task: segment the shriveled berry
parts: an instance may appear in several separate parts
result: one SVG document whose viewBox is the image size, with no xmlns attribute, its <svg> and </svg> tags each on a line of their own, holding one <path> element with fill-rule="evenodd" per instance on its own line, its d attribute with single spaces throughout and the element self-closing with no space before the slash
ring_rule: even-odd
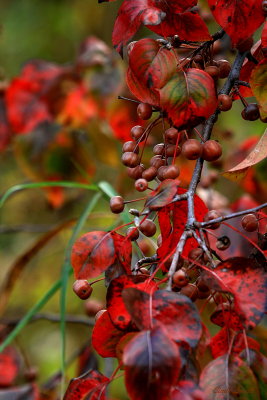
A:
<svg viewBox="0 0 267 400">
<path fill-rule="evenodd" d="M 142 174 L 142 178 L 146 179 L 149 182 L 153 180 L 157 175 L 157 173 L 158 171 L 156 167 L 152 166 L 144 170 Z"/>
<path fill-rule="evenodd" d="M 110 208 L 112 212 L 113 213 L 117 214 L 121 213 L 124 209 L 125 205 L 124 203 L 124 199 L 120 196 L 112 196 L 110 200 Z"/>
<path fill-rule="evenodd" d="M 173 277 L 173 281 L 174 285 L 180 288 L 181 288 L 187 285 L 189 282 L 187 275 L 185 271 L 186 270 L 180 269 L 174 273 Z"/>
<path fill-rule="evenodd" d="M 140 103 L 137 107 L 137 114 L 140 119 L 145 120 L 149 120 L 152 115 L 152 109 L 151 105 L 150 105 L 146 103 Z"/>
<path fill-rule="evenodd" d="M 143 178 L 139 178 L 141 179 L 136 180 L 135 185 L 135 189 L 140 192 L 141 192 L 145 191 L 148 187 L 148 181 Z"/>
<path fill-rule="evenodd" d="M 165 145 L 163 144 L 165 143 L 158 143 L 160 144 L 156 144 L 153 149 L 153 153 L 156 155 L 162 155 L 164 150 Z"/>
<path fill-rule="evenodd" d="M 150 165 L 153 166 L 158 169 L 159 168 L 164 165 L 165 165 L 165 160 L 161 157 L 163 156 L 158 155 L 156 155 L 152 157 L 150 161 Z"/>
<path fill-rule="evenodd" d="M 168 165 L 170 166 L 166 166 L 166 167 L 163 171 L 163 179 L 175 179 L 179 176 L 180 172 L 180 170 L 178 166 L 176 165 Z"/>
<path fill-rule="evenodd" d="M 145 236 L 149 237 L 154 236 L 155 232 L 156 234 L 156 228 L 157 230 L 155 223 L 151 220 L 147 218 L 140 224 L 139 229 Z"/>
<path fill-rule="evenodd" d="M 219 78 L 223 79 L 227 77 L 228 77 L 229 74 L 231 69 L 231 65 L 228 60 L 224 60 L 222 59 L 217 61 L 217 65 L 219 69 Z"/>
<path fill-rule="evenodd" d="M 137 142 L 132 141 L 128 141 L 123 144 L 122 151 L 123 153 L 128 152 L 133 152 L 137 154 L 139 153 L 139 146 L 135 143 Z"/>
<path fill-rule="evenodd" d="M 211 220 L 216 219 L 222 216 L 221 215 L 217 210 L 210 210 L 204 217 L 204 222 L 213 221 Z M 221 223 L 219 222 L 215 223 L 214 223 L 207 226 L 208 228 L 213 230 L 219 228 L 219 227 Z"/>
<path fill-rule="evenodd" d="M 258 228 L 258 220 L 255 214 L 247 214 L 242 218 L 241 223 L 244 230 L 248 232 L 253 232 L 257 230 Z"/>
<path fill-rule="evenodd" d="M 106 309 L 101 309 L 103 310 L 99 310 L 96 314 L 95 317 L 95 321 L 97 321 L 101 316 L 101 315 L 107 311 Z"/>
<path fill-rule="evenodd" d="M 250 103 L 244 108 L 241 114 L 243 119 L 245 120 L 254 121 L 258 119 L 260 117 L 259 108 L 258 104 L 254 103 Z"/>
<path fill-rule="evenodd" d="M 132 168 L 138 165 L 139 158 L 137 154 L 133 152 L 124 152 L 121 158 L 123 164 L 128 167 Z"/>
<path fill-rule="evenodd" d="M 220 94 L 218 97 L 218 106 L 221 111 L 227 111 L 231 109 L 232 107 L 232 100 L 231 96 L 224 94 Z"/>
<path fill-rule="evenodd" d="M 127 168 L 127 175 L 132 179 L 138 179 L 142 177 L 142 174 L 145 168 L 143 165 L 139 165 L 133 168 Z"/>
<path fill-rule="evenodd" d="M 189 283 L 181 289 L 180 293 L 188 297 L 193 301 L 195 301 L 198 297 L 198 289 L 196 285 Z"/>
<path fill-rule="evenodd" d="M 92 287 L 87 280 L 79 279 L 75 281 L 73 285 L 73 290 L 76 295 L 80 298 L 84 300 L 89 298 L 92 293 L 93 289 Z"/>
<path fill-rule="evenodd" d="M 215 161 L 220 158 L 220 157 L 222 154 L 222 148 L 220 144 L 217 141 L 213 140 L 209 140 L 204 143 L 202 149 L 203 147 L 202 155 L 203 159 L 210 162 L 211 161 Z"/>
<path fill-rule="evenodd" d="M 103 309 L 103 303 L 96 299 L 91 299 L 85 302 L 85 311 L 88 316 L 91 317 L 95 316 L 99 311 Z"/>
<path fill-rule="evenodd" d="M 187 159 L 191 160 L 195 160 L 202 156 L 202 145 L 198 140 L 194 139 L 189 139 L 183 144 L 182 149 L 182 153 Z"/>
<path fill-rule="evenodd" d="M 136 241 L 139 237 L 139 231 L 137 227 L 129 227 L 127 230 L 126 234 L 128 238 L 132 241 Z"/>
<path fill-rule="evenodd" d="M 144 134 L 144 137 L 142 139 L 144 140 L 145 137 L 144 132 L 145 131 L 143 127 L 139 125 L 137 125 L 133 127 L 132 128 L 130 132 L 132 138 L 136 141 L 139 140 Z"/>
<path fill-rule="evenodd" d="M 211 66 L 207 66 L 204 70 L 206 72 L 213 78 L 217 78 L 219 75 L 219 69 L 218 67 L 214 65 L 209 65 Z"/>
<path fill-rule="evenodd" d="M 166 141 L 170 144 L 176 144 L 178 136 L 178 130 L 175 128 L 172 127 L 168 129 L 165 132 L 165 137 Z"/>
<path fill-rule="evenodd" d="M 218 238 L 216 242 L 216 246 L 218 250 L 223 251 L 227 249 L 228 249 L 231 244 L 231 242 L 228 236 L 222 236 Z"/>
</svg>

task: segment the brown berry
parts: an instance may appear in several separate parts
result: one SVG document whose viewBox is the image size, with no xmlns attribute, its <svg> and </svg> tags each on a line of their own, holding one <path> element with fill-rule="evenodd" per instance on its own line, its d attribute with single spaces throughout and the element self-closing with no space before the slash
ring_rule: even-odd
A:
<svg viewBox="0 0 267 400">
<path fill-rule="evenodd" d="M 173 278 L 173 282 L 175 286 L 181 288 L 187 285 L 189 282 L 187 275 L 185 271 L 186 270 L 180 269 L 174 273 Z"/>
<path fill-rule="evenodd" d="M 180 147 L 175 145 L 169 144 L 168 146 L 167 144 L 166 151 L 166 156 L 169 157 L 173 157 L 175 154 L 177 158 L 179 156 L 181 152 L 181 148 Z"/>
<path fill-rule="evenodd" d="M 143 178 L 139 178 L 141 179 L 136 180 L 135 185 L 135 189 L 140 192 L 141 192 L 145 191 L 148 187 L 148 181 Z"/>
<path fill-rule="evenodd" d="M 150 161 L 150 165 L 153 166 L 158 169 L 159 168 L 164 165 L 165 165 L 165 161 L 160 155 L 156 155 L 152 157 Z"/>
<path fill-rule="evenodd" d="M 165 131 L 165 135 L 166 141 L 170 144 L 176 144 L 178 136 L 178 130 L 172 127 L 170 128 Z"/>
<path fill-rule="evenodd" d="M 203 148 L 202 155 L 203 159 L 210 162 L 211 161 L 215 161 L 218 159 L 219 159 L 222 154 L 222 148 L 220 144 L 217 141 L 213 140 L 208 140 L 203 144 Z"/>
<path fill-rule="evenodd" d="M 139 237 L 139 231 L 137 227 L 129 227 L 127 230 L 126 234 L 128 238 L 132 241 L 136 241 Z"/>
<path fill-rule="evenodd" d="M 103 309 L 103 303 L 98 300 L 94 299 L 89 299 L 91 300 L 86 301 L 84 305 L 85 305 L 85 311 L 88 316 L 91 317 L 95 316 L 99 311 Z"/>
<path fill-rule="evenodd" d="M 153 166 L 149 167 L 150 168 L 144 170 L 142 174 L 142 178 L 146 179 L 149 182 L 153 180 L 157 175 L 158 170 L 157 169 L 156 167 Z"/>
<path fill-rule="evenodd" d="M 122 151 L 123 153 L 128 152 L 133 152 L 137 154 L 139 153 L 139 146 L 135 143 L 137 142 L 132 141 L 128 141 L 123 144 Z"/>
<path fill-rule="evenodd" d="M 228 77 L 229 74 L 231 69 L 231 64 L 226 60 L 221 59 L 223 60 L 218 60 L 217 63 L 219 70 L 219 78 L 223 79 L 227 77 Z"/>
<path fill-rule="evenodd" d="M 124 199 L 120 196 L 112 196 L 110 200 L 110 208 L 112 212 L 113 213 L 117 214 L 121 213 L 124 209 L 125 205 L 124 203 Z"/>
<path fill-rule="evenodd" d="M 227 249 L 228 249 L 231 244 L 230 240 L 228 236 L 222 236 L 218 238 L 216 242 L 216 246 L 218 250 L 223 251 Z"/>
<path fill-rule="evenodd" d="M 176 179 L 179 175 L 180 174 L 180 170 L 178 166 L 176 165 L 169 165 L 171 166 L 166 166 L 166 168 L 164 168 L 162 176 L 163 176 L 163 180 L 168 179 Z"/>
<path fill-rule="evenodd" d="M 84 300 L 89 298 L 92 293 L 93 289 L 92 287 L 87 280 L 79 279 L 75 281 L 73 285 L 73 290 L 76 295 L 80 298 Z"/>
<path fill-rule="evenodd" d="M 153 153 L 156 155 L 162 155 L 164 151 L 164 147 L 165 147 L 164 143 L 159 143 L 161 144 L 156 144 L 153 149 Z"/>
<path fill-rule="evenodd" d="M 157 230 L 155 223 L 151 220 L 147 218 L 140 224 L 139 229 L 145 236 L 149 237 L 154 236 L 155 232 L 156 234 L 156 228 Z"/>
<path fill-rule="evenodd" d="M 255 214 L 247 214 L 242 218 L 241 223 L 244 230 L 248 232 L 253 232 L 257 230 L 258 228 L 258 220 Z"/>
<path fill-rule="evenodd" d="M 182 153 L 187 159 L 191 160 L 195 160 L 202 156 L 202 145 L 198 140 L 194 139 L 189 139 L 183 144 L 182 149 Z"/>
<path fill-rule="evenodd" d="M 138 140 L 144 135 L 143 139 L 142 137 L 143 141 L 145 137 L 144 133 L 145 131 L 143 127 L 139 125 L 137 125 L 133 127 L 132 128 L 130 133 L 132 138 L 136 141 Z"/>
<path fill-rule="evenodd" d="M 162 181 L 166 178 L 164 178 L 164 173 L 166 169 L 168 166 L 161 166 L 158 170 L 157 174 L 157 178 L 161 181 Z"/>
<path fill-rule="evenodd" d="M 267 14 L 267 0 L 263 0 L 262 3 L 262 8 L 265 14 L 266 12 Z"/>
<path fill-rule="evenodd" d="M 227 111 L 231 109 L 232 107 L 232 100 L 231 96 L 224 94 L 220 94 L 218 97 L 218 106 L 221 111 Z"/>
<path fill-rule="evenodd" d="M 260 116 L 259 110 L 259 106 L 255 103 L 250 103 L 244 108 L 241 114 L 243 119 L 246 120 L 253 121 L 257 120 Z"/>
<path fill-rule="evenodd" d="M 236 47 L 240 52 L 245 52 L 250 50 L 253 45 L 254 41 L 252 36 L 238 43 Z"/>
<path fill-rule="evenodd" d="M 203 251 L 201 248 L 196 248 L 194 249 L 193 249 L 189 252 L 188 257 L 189 259 L 196 260 L 200 259 L 203 255 L 204 252 Z"/>
<path fill-rule="evenodd" d="M 218 67 L 214 65 L 209 65 L 211 66 L 207 66 L 204 70 L 206 72 L 213 78 L 217 78 L 219 75 L 219 69 Z"/>
<path fill-rule="evenodd" d="M 152 109 L 151 105 L 150 105 L 146 103 L 140 103 L 137 107 L 137 114 L 140 119 L 145 120 L 149 120 L 152 115 Z"/>
<path fill-rule="evenodd" d="M 124 152 L 121 158 L 123 164 L 128 167 L 132 168 L 137 166 L 139 161 L 139 158 L 137 154 L 133 152 Z"/>
<path fill-rule="evenodd" d="M 199 290 L 199 287 L 198 289 L 198 299 L 206 299 L 210 296 L 211 292 L 210 289 L 209 289 L 205 291 Z"/>
<path fill-rule="evenodd" d="M 193 301 L 195 301 L 198 297 L 198 289 L 196 285 L 189 283 L 181 289 L 180 293 L 188 297 Z"/>
<path fill-rule="evenodd" d="M 216 210 L 210 210 L 204 217 L 204 222 L 207 222 L 212 220 L 221 217 L 221 214 Z M 219 227 L 221 223 L 219 222 L 206 226 L 208 227 L 208 228 L 213 230 L 219 228 Z"/>
<path fill-rule="evenodd" d="M 138 179 L 142 177 L 142 174 L 144 170 L 145 169 L 143 165 L 139 165 L 133 168 L 127 168 L 127 172 L 128 176 L 132 179 Z"/>
</svg>

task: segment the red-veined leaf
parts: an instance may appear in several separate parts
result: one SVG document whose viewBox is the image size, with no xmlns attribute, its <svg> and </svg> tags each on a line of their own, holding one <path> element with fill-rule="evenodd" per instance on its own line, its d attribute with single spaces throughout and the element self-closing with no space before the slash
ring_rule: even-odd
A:
<svg viewBox="0 0 267 400">
<path fill-rule="evenodd" d="M 204 71 L 194 68 L 189 68 L 186 72 L 182 71 L 177 72 L 167 83 L 163 88 L 159 89 L 160 97 L 160 105 L 167 113 L 172 120 L 175 126 L 181 128 L 187 125 L 194 126 L 212 115 L 217 106 L 217 99 L 213 80 L 210 75 Z"/>
<path fill-rule="evenodd" d="M 94 231 L 85 234 L 76 241 L 72 249 L 71 261 L 75 274 L 76 279 L 86 279 L 96 277 L 106 270 L 115 261 L 116 255 L 113 239 L 110 232 Z"/>
<path fill-rule="evenodd" d="M 266 97 L 267 85 L 267 57 L 260 62 L 252 72 L 250 80 L 250 84 L 252 92 L 259 104 L 261 118 L 263 119 L 267 118 L 267 101 Z M 267 155 L 267 150 L 266 153 Z"/>
<path fill-rule="evenodd" d="M 205 280 L 209 287 L 219 291 L 231 293 L 234 297 L 235 303 L 233 309 L 241 319 L 243 324 L 246 329 L 254 328 L 260 321 L 266 311 L 267 295 L 266 287 L 267 285 L 267 275 L 264 269 L 252 259 L 241 257 L 234 257 L 220 263 L 212 273 L 205 270 L 202 274 L 202 278 Z"/>
<path fill-rule="evenodd" d="M 88 400 L 86 399 L 95 400 L 105 400 L 106 398 L 105 393 L 105 389 L 110 380 L 99 372 L 94 370 L 91 370 L 78 377 L 71 380 L 68 387 L 63 400 Z"/>
<path fill-rule="evenodd" d="M 238 181 L 244 178 L 246 174 L 251 166 L 255 165 L 267 157 L 267 131 L 266 129 L 264 133 L 254 148 L 248 155 L 244 160 L 234 167 L 227 171 L 222 174 L 225 177 L 233 181 Z"/>
<path fill-rule="evenodd" d="M 127 390 L 129 395 L 132 400 L 165 400 L 169 399 L 169 394 L 172 386 L 175 384 L 180 372 L 180 361 L 176 344 L 171 340 L 161 328 L 157 327 L 150 331 L 143 331 L 136 335 L 125 347 L 123 357 L 123 362 L 125 369 L 125 381 Z"/>
<path fill-rule="evenodd" d="M 130 239 L 124 236 L 119 234 L 116 232 L 111 232 L 111 234 L 114 244 L 115 251 L 117 256 L 117 259 L 122 266 L 123 266 L 125 273 L 130 274 L 131 274 L 131 270 L 132 248 L 132 243 Z"/>
<path fill-rule="evenodd" d="M 20 360 L 19 356 L 17 352 L 13 347 L 9 346 L 1 353 L 0 354 L 0 387 L 11 386 L 14 382 L 19 372 L 20 366 Z"/>
<path fill-rule="evenodd" d="M 160 102 L 158 93 L 154 93 L 152 90 L 145 86 L 139 80 L 128 67 L 126 78 L 126 81 L 129 89 L 136 98 L 142 102 L 147 103 L 156 107 L 158 107 Z"/>
<path fill-rule="evenodd" d="M 265 18 L 262 7 L 262 0 L 223 0 L 208 0 L 209 5 L 214 17 L 219 25 L 223 28 L 230 37 L 232 41 L 233 46 L 235 46 L 239 43 L 250 37 L 256 30 L 264 22 Z"/>
<path fill-rule="evenodd" d="M 258 385 L 254 374 L 244 361 L 238 357 L 230 357 L 229 364 L 227 355 L 225 355 L 215 359 L 207 365 L 201 373 L 200 384 L 205 393 L 205 400 L 228 399 L 256 400 L 260 400 Z"/>
<path fill-rule="evenodd" d="M 231 340 L 231 336 L 233 332 L 225 327 L 224 326 L 211 340 L 210 344 L 211 352 L 214 359 L 227 353 L 228 353 L 230 345 Z M 259 351 L 260 347 L 259 343 L 254 340 L 254 339 L 250 337 L 244 338 L 244 333 L 240 333 L 235 336 L 231 350 L 231 354 L 235 354 L 237 355 L 243 351 L 246 347 L 246 340 L 247 342 L 248 348 Z"/>
<path fill-rule="evenodd" d="M 133 321 L 140 330 L 150 329 L 158 325 L 162 326 L 168 336 L 172 339 L 176 341 L 186 342 L 191 347 L 195 347 L 200 339 L 202 329 L 198 312 L 195 306 L 188 297 L 164 290 L 159 290 L 154 293 L 146 293 L 135 288 L 125 288 L 122 294 L 124 302 L 131 316 Z"/>
<path fill-rule="evenodd" d="M 106 310 L 97 320 L 92 333 L 92 344 L 97 353 L 103 357 L 116 357 L 116 347 L 121 338 L 125 335 L 125 332 L 119 330 L 115 327 L 111 321 L 109 314 Z"/>
<path fill-rule="evenodd" d="M 177 193 L 178 187 L 180 182 L 178 180 L 168 179 L 166 180 L 165 180 L 158 186 L 156 190 L 152 191 L 148 196 L 146 201 L 145 206 L 151 210 L 157 210 L 162 207 L 168 205 L 173 199 Z"/>
</svg>

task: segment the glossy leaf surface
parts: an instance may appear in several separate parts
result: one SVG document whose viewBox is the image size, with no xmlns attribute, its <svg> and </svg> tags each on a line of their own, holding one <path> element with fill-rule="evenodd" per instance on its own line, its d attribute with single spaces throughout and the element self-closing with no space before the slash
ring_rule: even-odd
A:
<svg viewBox="0 0 267 400">
<path fill-rule="evenodd" d="M 145 206 L 151 210 L 157 210 L 157 209 L 167 205 L 171 202 L 177 193 L 179 182 L 180 181 L 170 179 L 166 179 L 158 186 L 156 190 L 152 191 L 148 196 L 146 201 Z"/>
<path fill-rule="evenodd" d="M 109 383 L 109 379 L 97 371 L 91 370 L 79 377 L 71 380 L 68 387 L 63 400 L 88 400 L 86 399 L 95 400 L 105 400 L 106 398 L 105 393 L 105 389 L 108 383 Z"/>
</svg>

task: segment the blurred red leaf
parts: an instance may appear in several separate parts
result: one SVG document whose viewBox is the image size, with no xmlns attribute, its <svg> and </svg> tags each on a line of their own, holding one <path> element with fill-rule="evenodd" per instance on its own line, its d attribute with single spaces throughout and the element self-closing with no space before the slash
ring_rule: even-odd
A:
<svg viewBox="0 0 267 400">
<path fill-rule="evenodd" d="M 118 330 L 112 323 L 108 312 L 106 311 L 98 318 L 93 329 L 92 336 L 92 344 L 97 353 L 103 357 L 116 357 L 116 347 L 120 339 L 126 334 L 122 330 Z"/>
<path fill-rule="evenodd" d="M 94 370 L 91 370 L 81 376 L 71 380 L 68 387 L 63 400 L 84 400 L 88 399 L 93 400 L 105 400 L 106 398 L 105 393 L 105 389 L 110 380 L 99 372 Z"/>
<path fill-rule="evenodd" d="M 124 302 L 133 320 L 133 321 L 140 330 L 146 330 L 156 326 L 161 326 L 163 330 L 166 330 L 166 334 L 171 339 L 188 343 L 192 347 L 196 347 L 201 335 L 202 329 L 198 312 L 195 306 L 188 297 L 164 290 L 159 290 L 153 293 L 149 293 L 133 288 L 125 288 L 122 294 Z"/>
<path fill-rule="evenodd" d="M 128 393 L 131 399 L 138 400 L 168 400 L 171 388 L 175 384 L 180 372 L 181 363 L 179 358 L 177 346 L 166 334 L 159 326 L 149 331 L 143 331 L 136 335 L 125 347 L 123 357 L 123 363 L 125 367 L 125 382 Z"/>
<path fill-rule="evenodd" d="M 167 257 L 176 247 L 183 232 L 184 232 L 187 219 L 188 208 L 186 200 L 182 200 L 166 206 L 161 209 L 158 213 L 158 217 L 162 238 L 162 245 L 158 248 L 157 253 L 160 260 L 161 261 Z M 195 194 L 194 199 L 195 216 L 198 221 L 203 221 L 203 219 L 208 210 L 203 201 Z M 189 238 L 186 243 L 184 248 L 183 255 L 187 256 L 190 250 L 199 246 L 197 242 L 194 238 Z M 182 194 L 186 192 L 186 189 L 179 188 L 176 194 Z"/>
<path fill-rule="evenodd" d="M 145 206 L 151 210 L 157 210 L 157 209 L 167 205 L 171 202 L 177 193 L 179 182 L 178 180 L 168 179 L 166 179 L 158 186 L 156 190 L 152 191 L 148 196 L 146 201 Z"/>
<path fill-rule="evenodd" d="M 20 366 L 20 361 L 19 356 L 17 352 L 13 347 L 9 346 L 1 353 L 0 354 L 0 387 L 11 386 L 14 382 L 19 372 Z"/>
<path fill-rule="evenodd" d="M 0 90 L 0 152 L 6 149 L 7 145 L 10 143 L 12 135 L 12 131 L 7 117 L 6 103 L 5 105 L 4 93 L 3 94 Z"/>
<path fill-rule="evenodd" d="M 262 7 L 262 0 L 242 0 L 244 1 L 228 0 L 226 3 L 225 0 L 207 0 L 214 17 L 219 25 L 224 29 L 231 39 L 234 47 L 239 43 L 250 37 L 260 26 L 264 22 L 265 18 Z"/>
<path fill-rule="evenodd" d="M 210 288 L 219 291 L 231 293 L 234 297 L 235 303 L 233 309 L 240 318 L 243 324 L 246 329 L 254 328 L 260 321 L 266 311 L 267 297 L 267 293 L 266 289 L 267 283 L 267 275 L 262 265 L 262 267 L 252 259 L 241 257 L 234 257 L 220 263 L 213 272 L 204 271 L 202 277 L 206 282 Z"/>
</svg>

